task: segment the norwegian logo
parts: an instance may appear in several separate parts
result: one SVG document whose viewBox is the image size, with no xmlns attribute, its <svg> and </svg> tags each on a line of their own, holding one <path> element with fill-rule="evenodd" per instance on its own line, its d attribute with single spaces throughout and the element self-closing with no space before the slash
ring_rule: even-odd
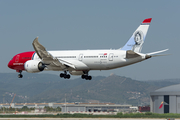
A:
<svg viewBox="0 0 180 120">
<path fill-rule="evenodd" d="M 136 31 L 134 35 L 134 40 L 136 44 L 137 45 L 141 45 L 143 42 L 143 32 L 141 31 Z"/>
</svg>

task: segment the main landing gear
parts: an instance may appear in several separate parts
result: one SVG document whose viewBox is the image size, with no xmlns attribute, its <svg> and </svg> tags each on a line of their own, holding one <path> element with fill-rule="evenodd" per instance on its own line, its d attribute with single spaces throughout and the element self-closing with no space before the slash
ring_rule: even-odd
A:
<svg viewBox="0 0 180 120">
<path fill-rule="evenodd" d="M 21 73 L 22 73 L 21 69 L 19 72 L 20 74 L 18 74 L 18 78 L 22 78 L 23 76 Z"/>
<path fill-rule="evenodd" d="M 64 71 L 64 73 L 62 73 L 61 72 L 60 77 L 66 79 L 70 79 L 70 75 L 66 73 L 68 72 Z"/>
<path fill-rule="evenodd" d="M 81 77 L 82 79 L 91 80 L 92 78 L 92 77 L 88 75 L 88 71 L 85 71 L 83 75 Z M 71 76 L 68 74 L 67 75 L 67 71 L 64 71 L 64 73 L 62 73 L 61 72 L 60 77 L 66 79 L 70 79 Z"/>
<path fill-rule="evenodd" d="M 88 75 L 88 71 L 84 71 L 84 73 L 81 77 L 82 79 L 91 80 L 92 78 L 92 77 Z"/>
<path fill-rule="evenodd" d="M 90 76 L 86 75 L 82 75 L 81 77 L 82 79 L 91 80 L 93 78 Z"/>
</svg>

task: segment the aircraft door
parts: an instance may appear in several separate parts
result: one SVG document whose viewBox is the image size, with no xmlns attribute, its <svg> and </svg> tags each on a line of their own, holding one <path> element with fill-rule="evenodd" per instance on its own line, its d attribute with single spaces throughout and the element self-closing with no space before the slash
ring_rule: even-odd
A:
<svg viewBox="0 0 180 120">
<path fill-rule="evenodd" d="M 114 55 L 115 54 L 111 53 L 109 55 L 109 61 L 113 61 L 113 57 Z"/>
<path fill-rule="evenodd" d="M 17 55 L 15 59 L 15 61 L 16 63 L 20 61 L 19 60 L 20 55 Z"/>
<path fill-rule="evenodd" d="M 79 61 L 82 61 L 83 59 L 83 54 L 80 54 L 79 57 Z"/>
</svg>

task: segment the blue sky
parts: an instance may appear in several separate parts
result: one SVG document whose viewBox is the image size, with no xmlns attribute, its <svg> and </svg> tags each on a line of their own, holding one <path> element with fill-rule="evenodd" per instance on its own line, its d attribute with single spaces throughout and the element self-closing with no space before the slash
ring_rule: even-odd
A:
<svg viewBox="0 0 180 120">
<path fill-rule="evenodd" d="M 130 66 L 113 70 L 103 71 L 92 71 L 89 73 L 93 76 L 103 75 L 104 76 L 108 76 L 112 73 L 122 76 L 130 77 L 134 79 L 143 80 L 178 78 L 180 78 L 179 51 L 180 39 L 180 14 L 180 0 L 175 0 L 171 1 L 167 0 L 150 0 L 152 1 L 138 0 L 134 1 L 130 0 L 55 0 L 11 0 L 0 0 L 0 38 L 1 42 L 0 46 L 1 58 L 0 67 L 1 65 L 0 73 L 11 73 L 15 72 L 7 67 L 8 62 L 15 54 L 27 51 L 33 51 L 32 42 L 35 37 L 39 36 L 39 42 L 47 48 L 47 50 L 71 50 L 94 49 L 117 49 L 123 46 L 128 40 L 132 34 L 145 18 L 153 18 L 142 50 L 143 53 L 147 53 L 169 48 L 168 54 L 172 54 L 170 56 L 160 57 L 156 57 Z M 61 72 L 44 72 L 47 73 L 59 74 Z"/>
</svg>

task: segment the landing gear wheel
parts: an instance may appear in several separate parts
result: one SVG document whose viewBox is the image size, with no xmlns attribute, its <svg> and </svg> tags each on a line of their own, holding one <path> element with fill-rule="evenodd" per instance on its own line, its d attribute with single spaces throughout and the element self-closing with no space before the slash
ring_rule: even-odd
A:
<svg viewBox="0 0 180 120">
<path fill-rule="evenodd" d="M 64 79 L 68 78 L 67 77 L 66 73 L 65 75 L 64 73 Z"/>
<path fill-rule="evenodd" d="M 86 75 L 82 75 L 81 78 L 84 79 L 86 78 Z"/>
<path fill-rule="evenodd" d="M 81 77 L 82 79 L 91 80 L 93 78 L 90 76 L 86 75 L 82 75 Z"/>
<path fill-rule="evenodd" d="M 62 78 L 63 78 L 65 74 L 61 73 L 60 76 Z"/>
<path fill-rule="evenodd" d="M 22 73 L 22 70 L 17 71 L 21 74 L 18 74 L 18 78 L 22 78 L 24 76 L 20 73 Z"/>
<path fill-rule="evenodd" d="M 86 76 L 85 80 L 86 79 L 87 80 L 91 80 L 93 78 L 90 76 Z"/>
<path fill-rule="evenodd" d="M 18 78 L 22 78 L 24 76 L 22 74 L 18 74 Z"/>
<path fill-rule="evenodd" d="M 62 73 L 61 72 L 60 77 L 66 79 L 70 79 L 71 76 L 65 72 L 66 73 Z"/>
<path fill-rule="evenodd" d="M 93 78 L 90 76 L 88 76 L 88 80 L 91 80 Z"/>
<path fill-rule="evenodd" d="M 65 76 L 68 77 L 66 78 L 70 79 L 70 75 L 69 74 Z"/>
<path fill-rule="evenodd" d="M 66 75 L 64 75 L 65 80 L 66 79 L 70 79 L 70 75 L 68 74 Z"/>
</svg>

